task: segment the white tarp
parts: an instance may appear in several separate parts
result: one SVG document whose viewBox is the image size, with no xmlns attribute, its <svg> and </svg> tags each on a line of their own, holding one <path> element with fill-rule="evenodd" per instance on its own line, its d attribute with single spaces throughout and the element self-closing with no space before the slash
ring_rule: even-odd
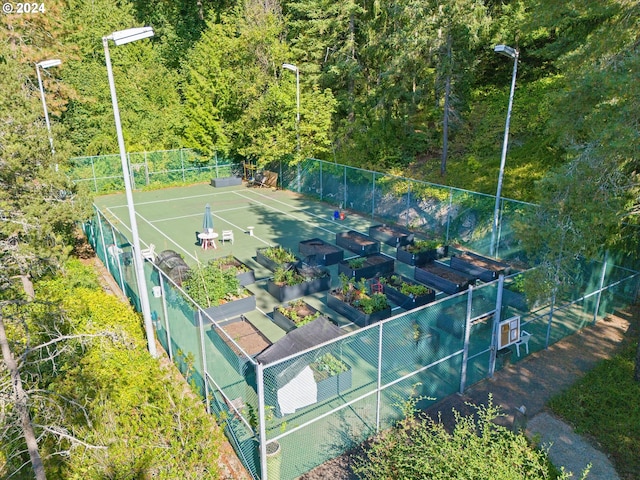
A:
<svg viewBox="0 0 640 480">
<path fill-rule="evenodd" d="M 280 410 L 282 415 L 293 413 L 298 409 L 311 405 L 317 402 L 317 385 L 315 381 L 312 369 L 307 365 L 299 374 L 277 391 L 277 397 Z"/>
</svg>

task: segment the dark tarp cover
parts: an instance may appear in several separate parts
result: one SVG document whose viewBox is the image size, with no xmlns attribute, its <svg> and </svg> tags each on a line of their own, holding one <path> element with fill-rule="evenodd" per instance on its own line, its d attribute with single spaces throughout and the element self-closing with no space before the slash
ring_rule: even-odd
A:
<svg viewBox="0 0 640 480">
<path fill-rule="evenodd" d="M 255 357 L 258 362 L 267 365 L 281 359 L 308 349 L 341 336 L 342 332 L 339 327 L 326 318 L 321 316 L 309 323 L 291 331 Z"/>
<path fill-rule="evenodd" d="M 172 280 L 178 285 L 181 286 L 183 281 L 188 273 L 190 269 L 189 267 L 180 255 L 176 252 L 172 250 L 164 250 L 157 255 L 156 260 L 156 264 L 160 270 L 161 270 Z"/>
</svg>

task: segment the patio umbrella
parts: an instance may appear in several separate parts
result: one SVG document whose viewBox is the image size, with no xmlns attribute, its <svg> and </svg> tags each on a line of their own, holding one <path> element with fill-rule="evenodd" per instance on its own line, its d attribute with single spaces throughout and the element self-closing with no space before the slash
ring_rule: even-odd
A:
<svg viewBox="0 0 640 480">
<path fill-rule="evenodd" d="M 211 213 L 211 209 L 209 204 L 207 203 L 205 207 L 205 213 L 203 221 L 203 231 L 208 231 L 208 229 L 213 229 L 214 226 L 213 217 Z"/>
</svg>

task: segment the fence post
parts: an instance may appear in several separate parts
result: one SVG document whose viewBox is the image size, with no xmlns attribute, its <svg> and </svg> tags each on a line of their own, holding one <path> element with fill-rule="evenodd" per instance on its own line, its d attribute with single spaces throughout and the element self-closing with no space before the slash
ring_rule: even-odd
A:
<svg viewBox="0 0 640 480">
<path fill-rule="evenodd" d="M 605 280 L 608 260 L 608 249 L 605 253 L 599 285 L 593 320 L 594 325 L 597 321 L 598 315 L 601 299 L 602 292 L 604 287 Z"/>
<path fill-rule="evenodd" d="M 183 182 L 186 182 L 185 174 L 184 159 L 184 149 L 180 149 L 180 154 L 181 166 Z"/>
<path fill-rule="evenodd" d="M 545 348 L 546 350 L 549 346 L 550 336 L 554 310 L 555 306 L 556 298 L 556 293 L 555 288 L 552 295 L 552 299 L 550 307 L 549 316 L 549 320 L 548 322 L 545 342 Z"/>
<path fill-rule="evenodd" d="M 466 386 L 467 370 L 467 366 L 469 354 L 469 344 L 471 324 L 472 305 L 473 297 L 473 286 L 470 285 L 467 294 L 467 305 L 465 323 L 465 329 L 462 362 L 459 393 L 463 394 Z"/>
<path fill-rule="evenodd" d="M 161 297 L 163 310 L 163 314 L 165 321 L 165 330 L 167 334 L 167 352 L 170 358 L 173 362 L 173 352 L 172 347 L 170 327 L 166 299 L 166 294 L 164 282 L 164 274 L 154 263 L 153 268 L 157 270 L 159 277 L 160 286 L 161 290 Z"/>
<path fill-rule="evenodd" d="M 342 204 L 346 210 L 347 206 L 347 168 L 346 164 L 343 168 L 343 200 Z"/>
<path fill-rule="evenodd" d="M 205 337 L 204 326 L 202 316 L 202 310 L 198 307 L 198 325 L 200 340 L 201 355 L 203 384 L 204 388 L 206 406 L 206 410 L 209 415 L 211 412 L 211 408 L 209 394 L 209 390 L 207 387 L 207 368 L 205 348 Z"/>
<path fill-rule="evenodd" d="M 322 202 L 324 194 L 323 193 L 323 166 L 324 162 L 319 160 L 320 164 L 319 170 L 320 174 L 320 199 Z"/>
<path fill-rule="evenodd" d="M 148 164 L 147 153 L 148 152 L 144 151 L 144 155 L 145 175 L 145 180 L 147 187 L 150 183 L 149 167 Z"/>
<path fill-rule="evenodd" d="M 266 453 L 266 429 L 265 412 L 264 389 L 264 368 L 262 364 L 256 363 L 256 370 L 257 391 L 258 405 L 258 426 L 259 430 L 258 434 L 259 442 L 259 451 L 261 478 L 263 480 L 268 480 Z"/>
<path fill-rule="evenodd" d="M 412 183 L 409 181 L 408 185 L 407 196 L 407 204 L 405 214 L 405 227 L 408 227 L 409 223 L 409 214 L 411 202 L 411 187 Z"/>
<path fill-rule="evenodd" d="M 450 228 L 451 217 L 452 207 L 453 194 L 453 190 L 450 186 L 449 191 L 450 191 L 449 198 L 449 205 L 447 211 L 447 217 L 446 236 L 446 242 L 449 242 Z"/>
<path fill-rule="evenodd" d="M 113 250 L 114 252 L 114 256 L 118 270 L 118 277 L 121 289 L 125 293 L 124 282 L 124 272 L 121 265 L 121 259 L 120 248 L 117 243 L 116 238 L 117 240 L 116 234 L 114 230 L 114 226 L 110 223 L 109 225 L 111 230 L 112 236 L 114 242 L 114 246 Z M 107 254 L 109 252 L 105 251 Z"/>
<path fill-rule="evenodd" d="M 499 333 L 499 325 L 501 320 L 502 298 L 504 283 L 504 274 L 500 274 L 498 282 L 498 287 L 496 301 L 496 305 L 490 350 L 490 354 L 488 378 L 492 378 L 495 370 Z"/>
<path fill-rule="evenodd" d="M 98 191 L 97 182 L 95 168 L 93 157 L 94 156 L 90 157 L 92 170 L 93 181 L 94 185 L 94 189 L 97 194 Z"/>
<path fill-rule="evenodd" d="M 383 328 L 384 322 L 379 323 L 378 354 L 377 384 L 376 399 L 376 433 L 380 432 L 380 419 L 381 401 L 382 369 L 382 359 L 383 351 L 382 347 L 383 343 Z"/>
<path fill-rule="evenodd" d="M 374 171 L 372 175 L 372 204 L 371 217 L 374 218 L 375 216 L 375 186 L 376 172 Z"/>
</svg>

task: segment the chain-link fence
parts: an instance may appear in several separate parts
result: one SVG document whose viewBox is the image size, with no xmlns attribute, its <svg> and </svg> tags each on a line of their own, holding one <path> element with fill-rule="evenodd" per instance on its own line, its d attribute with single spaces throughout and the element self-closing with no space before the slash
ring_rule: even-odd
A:
<svg viewBox="0 0 640 480">
<path fill-rule="evenodd" d="M 280 164 L 269 166 L 272 170 L 280 172 L 281 187 L 327 203 L 337 209 L 344 209 L 385 222 L 404 226 L 430 239 L 440 239 L 449 244 L 458 242 L 481 254 L 489 254 L 495 202 L 494 196 L 464 190 L 357 168 L 314 159 L 308 159 L 297 165 Z M 501 198 L 500 207 L 500 218 L 495 255 L 505 259 L 523 260 L 520 243 L 513 231 L 513 225 L 527 209 L 536 207 L 532 204 Z"/>
<path fill-rule="evenodd" d="M 212 157 L 205 157 L 189 149 L 127 153 L 127 160 L 133 188 L 138 189 L 202 182 L 212 178 L 227 177 L 241 172 L 234 170 L 234 164 L 228 160 L 220 157 L 216 154 Z M 121 159 L 120 155 L 103 155 L 99 156 L 75 157 L 70 159 L 67 174 L 74 182 L 87 184 L 89 189 L 96 193 L 103 194 L 124 190 L 124 184 Z"/>
<path fill-rule="evenodd" d="M 411 396 L 421 396 L 421 407 L 492 375 L 495 370 L 525 355 L 509 349 L 497 350 L 498 320 L 520 316 L 522 329 L 532 336 L 523 348 L 531 352 L 543 349 L 631 301 L 638 287 L 637 273 L 602 262 L 583 264 L 580 284 L 569 298 L 542 305 L 529 305 L 518 287 L 528 271 L 487 283 L 341 336 L 336 339 L 267 364 L 260 364 L 237 343 L 226 322 L 213 320 L 208 313 L 196 305 L 174 280 L 154 264 L 145 261 L 145 278 L 149 292 L 153 321 L 157 338 L 190 384 L 201 394 L 209 410 L 224 428 L 238 455 L 254 478 L 293 479 L 325 461 L 350 449 L 375 433 L 392 425 L 401 415 L 400 405 Z M 130 243 L 102 211 L 96 210 L 96 216 L 84 226 L 90 243 L 135 306 L 139 304 Z M 449 188 L 443 204 L 451 206 L 453 194 Z M 365 189 L 356 190 L 363 202 L 366 197 Z M 323 196 L 326 191 L 323 187 L 314 193 L 316 197 Z M 376 211 L 379 201 L 366 206 Z M 373 192 L 376 175 L 371 176 Z M 403 180 L 393 180 L 397 187 Z M 339 191 L 339 181 L 333 191 Z"/>
</svg>

